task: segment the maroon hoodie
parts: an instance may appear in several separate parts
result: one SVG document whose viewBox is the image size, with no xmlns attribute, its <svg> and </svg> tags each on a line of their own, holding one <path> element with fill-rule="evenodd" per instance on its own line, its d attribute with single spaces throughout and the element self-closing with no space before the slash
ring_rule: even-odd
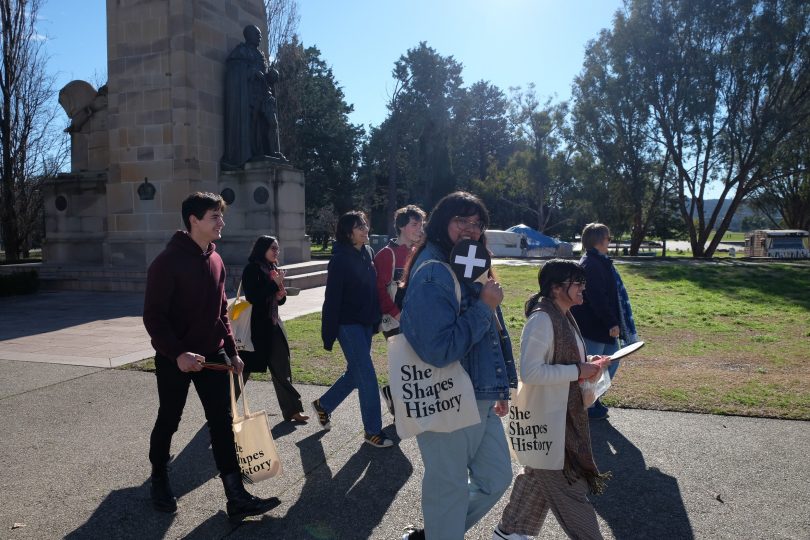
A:
<svg viewBox="0 0 810 540">
<path fill-rule="evenodd" d="M 170 240 L 165 250 L 158 255 L 149 267 L 144 304 L 143 320 L 153 346 L 157 352 L 173 360 L 185 351 L 205 355 L 215 354 L 223 346 L 229 357 L 236 355 L 236 348 L 227 315 L 227 299 L 224 288 L 226 274 L 224 265 L 212 242 L 204 252 L 185 231 L 177 231 Z"/>
</svg>

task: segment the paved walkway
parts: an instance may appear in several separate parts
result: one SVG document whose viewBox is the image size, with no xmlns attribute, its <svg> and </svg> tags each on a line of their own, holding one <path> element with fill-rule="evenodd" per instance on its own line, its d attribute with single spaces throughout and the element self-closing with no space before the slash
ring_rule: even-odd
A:
<svg viewBox="0 0 810 540">
<path fill-rule="evenodd" d="M 40 362 L 108 368 L 116 367 L 154 356 L 154 351 L 142 322 L 143 293 L 60 291 L 3 298 L 0 313 L 0 359 L 33 362 Z M 321 310 L 325 286 L 302 291 L 299 295 L 290 297 L 280 309 L 281 316 L 286 320 Z"/>
<path fill-rule="evenodd" d="M 421 522 L 420 499 L 421 461 L 413 438 L 391 449 L 377 449 L 363 444 L 356 393 L 336 411 L 331 432 L 321 431 L 314 422 L 296 427 L 281 422 L 271 384 L 251 382 L 246 386 L 253 407 L 267 408 L 284 467 L 283 475 L 250 488 L 259 495 L 280 497 L 282 504 L 264 516 L 233 527 L 225 518 L 223 492 L 213 464 L 201 406 L 192 393 L 173 446 L 172 480 L 181 501 L 176 516 L 155 513 L 149 505 L 147 443 L 158 405 L 153 374 L 144 372 L 0 360 L 0 459 L 4 465 L 0 470 L 0 539 L 169 538 L 259 538 L 279 540 L 394 539 L 404 525 Z M 607 539 L 722 539 L 807 538 L 810 522 L 808 503 L 810 468 L 806 455 L 810 423 L 633 410 L 612 410 L 610 419 L 591 425 L 595 455 L 602 469 L 614 471 L 606 496 L 593 498 L 603 533 Z M 466 537 L 470 539 L 488 540 L 508 498 L 508 494 Z M 566 538 L 551 515 L 540 537 L 548 539 Z M 304 399 L 310 401 L 324 392 L 322 387 L 298 385 Z M 386 413 L 384 417 L 385 432 L 394 437 L 395 432 Z"/>
<path fill-rule="evenodd" d="M 333 430 L 325 433 L 314 422 L 297 427 L 281 422 L 271 383 L 249 382 L 248 393 L 254 408 L 267 408 L 284 466 L 284 475 L 250 488 L 259 495 L 280 497 L 282 504 L 264 516 L 233 527 L 224 516 L 224 497 L 210 454 L 202 409 L 193 392 L 173 444 L 172 480 L 181 502 L 174 517 L 156 513 L 149 507 L 147 441 L 158 408 L 154 375 L 144 372 L 108 369 L 150 351 L 140 320 L 141 295 L 61 292 L 3 299 L 0 314 L 0 467 L 0 539 L 99 538 L 270 538 L 276 540 L 395 539 L 404 525 L 421 522 L 420 497 L 422 466 L 414 439 L 403 441 L 393 449 L 376 449 L 363 444 L 358 402 L 355 393 L 334 413 Z M 810 461 L 806 458 L 810 424 L 805 422 L 615 409 L 609 419 L 591 425 L 595 456 L 601 468 L 615 474 L 605 495 L 594 500 L 603 534 L 609 539 L 707 538 L 712 539 L 808 538 L 810 528 Z M 318 289 L 291 299 L 284 316 L 321 309 Z M 489 540 L 509 494 L 466 537 Z M 566 538 L 551 515 L 540 537 L 551 539 Z M 306 403 L 321 395 L 324 387 L 297 385 Z M 384 415 L 385 432 L 396 437 L 388 415 Z"/>
</svg>

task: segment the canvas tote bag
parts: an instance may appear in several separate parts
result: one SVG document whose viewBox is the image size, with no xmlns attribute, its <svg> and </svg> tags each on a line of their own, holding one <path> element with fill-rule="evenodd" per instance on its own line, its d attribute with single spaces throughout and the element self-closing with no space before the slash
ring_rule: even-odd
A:
<svg viewBox="0 0 810 540">
<path fill-rule="evenodd" d="M 521 465 L 539 469 L 554 470 L 563 470 L 565 452 L 565 425 L 569 382 L 562 385 L 527 385 L 520 381 L 516 395 L 510 406 L 506 435 L 509 441 L 511 455 Z"/>
<path fill-rule="evenodd" d="M 407 439 L 425 431 L 442 432 L 452 432 L 481 422 L 471 379 L 458 360 L 441 368 L 425 363 L 412 348 L 403 333 L 388 338 L 389 381 L 395 410 L 395 425 L 400 439 Z M 454 279 L 457 300 L 460 306 L 461 294 L 459 282 L 449 265 L 435 260 L 427 260 L 417 268 L 414 275 L 424 266 L 431 263 L 442 264 Z"/>
<path fill-rule="evenodd" d="M 251 318 L 252 306 L 241 293 L 242 291 L 242 285 L 240 281 L 235 299 L 228 306 L 227 312 L 236 346 L 237 350 L 242 350 L 250 352 L 254 351 L 251 335 L 251 326 L 250 322 Z"/>
<path fill-rule="evenodd" d="M 234 384 L 234 375 L 229 372 L 231 404 L 233 419 L 232 427 L 234 436 L 237 455 L 243 479 L 247 483 L 256 483 L 277 476 L 283 472 L 282 465 L 269 427 L 267 413 L 263 410 L 251 413 L 249 408 L 242 375 L 238 375 L 244 409 L 244 416 L 240 416 L 236 400 Z"/>
</svg>

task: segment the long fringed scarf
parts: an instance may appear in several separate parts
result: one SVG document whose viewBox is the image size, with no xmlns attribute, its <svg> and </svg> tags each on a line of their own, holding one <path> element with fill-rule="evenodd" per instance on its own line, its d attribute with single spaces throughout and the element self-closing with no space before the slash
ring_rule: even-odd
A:
<svg viewBox="0 0 810 540">
<path fill-rule="evenodd" d="M 610 473 L 600 474 L 593 458 L 588 417 L 583 402 L 582 394 L 578 381 L 572 381 L 569 388 L 566 419 L 564 474 L 570 485 L 580 478 L 587 480 L 591 493 L 600 494 L 604 492 Z M 550 299 L 542 297 L 535 310 L 547 313 L 551 320 L 554 338 L 554 349 L 551 364 L 578 364 L 582 358 L 576 339 L 582 339 L 579 329 L 570 311 L 564 314 L 559 309 Z"/>
</svg>

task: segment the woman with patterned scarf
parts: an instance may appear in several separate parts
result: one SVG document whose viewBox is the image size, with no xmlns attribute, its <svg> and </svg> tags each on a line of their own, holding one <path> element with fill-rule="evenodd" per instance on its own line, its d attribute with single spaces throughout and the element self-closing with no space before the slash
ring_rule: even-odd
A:
<svg viewBox="0 0 810 540">
<path fill-rule="evenodd" d="M 568 536 L 579 539 L 602 539 L 595 511 L 587 497 L 588 493 L 602 494 L 608 475 L 598 472 L 592 453 L 588 418 L 578 380 L 595 379 L 611 364 L 608 357 L 598 356 L 586 358 L 584 341 L 570 310 L 571 306 L 582 305 L 585 286 L 585 272 L 578 263 L 555 258 L 544 265 L 538 275 L 540 291 L 529 298 L 524 308 L 528 319 L 521 335 L 521 351 L 520 372 L 524 392 L 545 394 L 544 399 L 551 401 L 564 401 L 568 406 L 560 409 L 559 418 L 543 415 L 543 419 L 565 423 L 564 461 L 561 470 L 549 461 L 548 468 L 524 467 L 524 471 L 516 477 L 510 499 L 493 534 L 493 540 L 521 540 L 538 535 L 547 514 L 550 509 Z M 538 451 L 537 461 L 541 466 L 550 460 L 548 452 Z"/>
<path fill-rule="evenodd" d="M 278 268 L 280 247 L 276 237 L 263 235 L 255 241 L 242 275 L 241 282 L 246 298 L 252 304 L 251 317 L 251 340 L 254 347 L 254 352 L 244 351 L 240 352 L 245 364 L 243 375 L 246 384 L 251 373 L 270 371 L 275 392 L 285 421 L 303 424 L 310 418 L 303 414 L 303 406 L 298 392 L 292 384 L 289 346 L 279 313 L 279 306 L 286 302 L 287 292 L 284 283 L 284 271 Z M 238 399 L 240 387 L 236 386 L 236 390 Z"/>
<path fill-rule="evenodd" d="M 585 339 L 587 353 L 593 355 L 611 355 L 619 349 L 619 339 L 625 346 L 638 341 L 635 325 L 628 295 L 622 280 L 612 261 L 608 256 L 608 249 L 611 239 L 610 230 L 606 225 L 599 223 L 590 223 L 585 226 L 582 233 L 582 247 L 584 254 L 579 261 L 585 272 L 588 283 L 584 304 L 580 306 L 574 306 L 571 310 Z M 598 399 L 588 411 L 590 419 L 603 419 L 608 417 L 608 409 Z M 618 361 L 611 365 L 609 373 L 612 380 L 619 365 Z"/>
</svg>

